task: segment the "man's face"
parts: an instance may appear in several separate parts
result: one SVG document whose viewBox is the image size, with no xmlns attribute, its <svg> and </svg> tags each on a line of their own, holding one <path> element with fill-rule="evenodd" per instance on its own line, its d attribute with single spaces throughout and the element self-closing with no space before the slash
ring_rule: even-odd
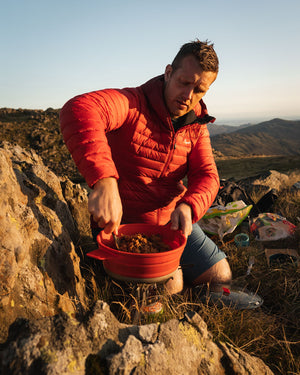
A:
<svg viewBox="0 0 300 375">
<path fill-rule="evenodd" d="M 173 71 L 171 64 L 167 66 L 165 72 L 165 81 L 164 96 L 167 107 L 171 115 L 171 118 L 175 119 L 183 115 L 192 110 L 208 90 L 210 86 L 215 80 L 217 76 L 217 73 L 213 72 L 202 71 L 195 57 L 191 56 L 187 56 L 182 60 L 179 68 Z"/>
</svg>

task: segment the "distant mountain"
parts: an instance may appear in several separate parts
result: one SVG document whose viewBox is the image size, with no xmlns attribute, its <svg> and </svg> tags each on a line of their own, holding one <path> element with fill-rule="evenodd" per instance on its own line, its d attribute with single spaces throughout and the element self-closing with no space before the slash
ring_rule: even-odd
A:
<svg viewBox="0 0 300 375">
<path fill-rule="evenodd" d="M 277 118 L 254 125 L 243 127 L 238 127 L 238 130 L 210 136 L 213 148 L 226 156 L 263 155 L 291 155 L 300 154 L 300 120 L 290 121 Z"/>
<path fill-rule="evenodd" d="M 242 128 L 251 126 L 254 124 L 250 124 L 250 123 L 237 126 L 229 125 L 222 125 L 211 123 L 207 125 L 210 135 L 210 136 L 214 136 L 220 134 L 229 133 L 234 132 Z"/>
</svg>

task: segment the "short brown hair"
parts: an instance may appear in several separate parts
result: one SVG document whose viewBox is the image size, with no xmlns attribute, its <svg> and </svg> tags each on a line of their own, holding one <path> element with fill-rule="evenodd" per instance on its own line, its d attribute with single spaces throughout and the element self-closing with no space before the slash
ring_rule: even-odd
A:
<svg viewBox="0 0 300 375">
<path fill-rule="evenodd" d="M 197 39 L 197 40 L 187 43 L 182 46 L 172 62 L 172 66 L 173 70 L 179 69 L 182 59 L 190 55 L 195 57 L 199 63 L 200 66 L 203 71 L 209 71 L 218 73 L 219 67 L 219 61 L 216 53 L 213 47 L 214 45 L 206 41 L 202 42 Z"/>
</svg>

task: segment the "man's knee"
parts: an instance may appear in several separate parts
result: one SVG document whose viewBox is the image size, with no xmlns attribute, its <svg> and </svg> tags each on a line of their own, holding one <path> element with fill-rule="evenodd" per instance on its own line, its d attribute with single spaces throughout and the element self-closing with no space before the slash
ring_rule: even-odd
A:
<svg viewBox="0 0 300 375">
<path fill-rule="evenodd" d="M 222 259 L 221 261 L 216 264 L 217 268 L 217 271 L 216 278 L 219 278 L 221 281 L 222 279 L 224 284 L 225 283 L 231 282 L 232 278 L 232 273 L 228 262 L 227 259 Z"/>
<path fill-rule="evenodd" d="M 222 284 L 227 285 L 231 283 L 232 278 L 232 274 L 228 261 L 224 258 L 215 264 L 210 268 L 196 278 L 193 283 L 194 286 L 200 284 L 206 283 L 217 284 Z"/>
</svg>

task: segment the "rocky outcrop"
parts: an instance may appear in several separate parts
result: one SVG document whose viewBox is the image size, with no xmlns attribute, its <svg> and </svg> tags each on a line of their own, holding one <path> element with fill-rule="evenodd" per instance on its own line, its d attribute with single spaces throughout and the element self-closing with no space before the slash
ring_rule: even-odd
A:
<svg viewBox="0 0 300 375">
<path fill-rule="evenodd" d="M 60 131 L 59 120 L 59 110 L 50 108 L 45 111 L 41 110 L 22 109 L 0 108 L 0 141 L 7 141 L 13 144 L 17 143 L 21 147 L 35 150 L 43 160 L 44 164 L 53 170 L 59 176 L 65 175 L 74 181 L 79 182 L 83 181 L 82 177 L 79 173 L 64 142 Z"/>
<path fill-rule="evenodd" d="M 250 193 L 256 193 L 267 192 L 273 189 L 277 190 L 277 191 L 281 190 L 284 186 L 288 185 L 289 178 L 288 175 L 279 172 L 275 170 L 270 170 L 258 175 L 246 178 L 239 180 L 239 184 L 243 187 Z"/>
<path fill-rule="evenodd" d="M 79 239 L 78 225 L 74 219 L 62 192 L 60 179 L 43 164 L 41 159 L 33 152 L 26 151 L 18 146 L 13 147 L 5 143 L 0 150 L 0 256 L 0 304 L 1 338 L 5 337 L 8 326 L 17 318 L 21 317 L 35 319 L 56 314 L 59 310 L 74 314 L 86 307 L 85 282 L 81 275 L 79 267 L 79 258 L 76 253 L 74 245 Z M 82 199 L 86 204 L 87 197 L 82 191 Z M 69 185 L 71 191 L 70 182 L 64 182 L 65 186 Z"/>
<path fill-rule="evenodd" d="M 185 314 L 185 318 L 181 320 L 174 319 L 162 324 L 130 325 L 119 322 L 105 302 L 98 300 L 90 311 L 83 275 L 77 250 L 82 237 L 89 236 L 89 216 L 87 212 L 87 191 L 65 178 L 60 178 L 47 168 L 36 153 L 5 143 L 0 148 L 0 318 L 0 374 L 10 375 L 45 374 L 51 375 L 88 374 L 134 374 L 138 375 L 165 374 L 179 375 L 184 374 L 272 374 L 271 370 L 259 359 L 224 343 L 215 343 L 202 318 L 192 311 Z"/>
<path fill-rule="evenodd" d="M 185 374 L 219 375 L 226 374 L 249 374 L 272 375 L 271 371 L 261 360 L 233 347 L 228 344 L 222 343 L 218 345 L 214 343 L 205 323 L 199 315 L 189 311 L 181 321 L 171 320 L 160 325 L 156 324 L 150 324 L 142 326 L 132 326 L 121 324 L 111 313 L 106 303 L 98 301 L 91 312 L 80 322 L 65 314 L 30 322 L 22 320 L 17 321 L 10 327 L 10 335 L 5 346 L 0 353 L 0 360 L 2 364 L 2 370 L 6 375 L 15 374 L 53 374 L 66 375 L 70 374 L 85 375 L 107 374 L 112 375 L 126 375 L 135 374 L 141 375 L 164 374 L 180 375 Z"/>
</svg>

